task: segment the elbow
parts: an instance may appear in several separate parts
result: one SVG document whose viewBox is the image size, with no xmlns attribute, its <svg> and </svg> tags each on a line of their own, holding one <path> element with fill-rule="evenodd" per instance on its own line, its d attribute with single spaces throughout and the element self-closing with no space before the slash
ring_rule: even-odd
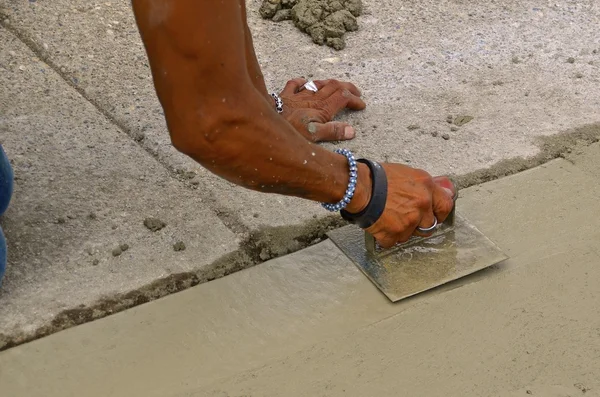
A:
<svg viewBox="0 0 600 397">
<path fill-rule="evenodd" d="M 248 118 L 241 113 L 234 116 L 228 116 L 222 115 L 203 118 L 199 118 L 194 122 L 176 127 L 170 128 L 170 134 L 171 142 L 174 148 L 181 153 L 190 157 L 204 165 L 220 163 L 230 160 L 238 155 L 241 142 L 238 135 L 248 128 Z"/>
<path fill-rule="evenodd" d="M 213 95 L 205 97 L 198 101 L 173 101 L 172 106 L 168 106 L 170 111 L 164 110 L 172 145 L 180 152 L 199 161 L 216 156 L 229 157 L 239 144 L 241 134 L 253 127 L 257 113 L 264 112 L 267 105 L 255 90 L 247 89 L 240 92 L 221 91 L 219 95 Z"/>
<path fill-rule="evenodd" d="M 198 137 L 193 136 L 203 131 L 196 131 L 196 133 L 186 132 L 179 129 L 169 128 L 170 138 L 172 146 L 179 152 L 183 154 L 191 157 L 195 157 L 199 151 L 204 147 L 203 143 L 199 141 Z"/>
</svg>

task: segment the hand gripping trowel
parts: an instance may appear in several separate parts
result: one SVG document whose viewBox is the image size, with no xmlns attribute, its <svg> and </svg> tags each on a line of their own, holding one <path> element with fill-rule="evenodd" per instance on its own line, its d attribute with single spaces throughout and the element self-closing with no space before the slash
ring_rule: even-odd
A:
<svg viewBox="0 0 600 397">
<path fill-rule="evenodd" d="M 398 301 L 468 275 L 498 263 L 508 258 L 497 246 L 456 211 L 456 199 L 459 195 L 456 190 L 454 208 L 444 223 L 439 225 L 435 232 L 429 237 L 413 237 L 408 241 L 388 249 L 380 249 L 373 236 L 353 224 L 329 232 L 328 236 L 392 302 Z"/>
</svg>

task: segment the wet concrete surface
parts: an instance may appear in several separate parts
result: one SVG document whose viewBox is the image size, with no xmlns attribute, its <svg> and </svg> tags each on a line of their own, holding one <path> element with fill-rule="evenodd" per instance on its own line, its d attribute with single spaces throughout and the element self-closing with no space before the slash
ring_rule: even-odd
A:
<svg viewBox="0 0 600 397">
<path fill-rule="evenodd" d="M 459 201 L 464 215 L 511 257 L 506 262 L 455 282 L 395 304 L 390 303 L 330 241 L 92 323 L 85 324 L 0 353 L 0 388 L 12 396 L 76 396 L 85 391 L 86 396 L 216 396 L 397 395 L 398 389 L 415 396 L 524 396 L 536 391 L 547 396 L 592 395 L 599 388 L 600 370 L 598 341 L 600 294 L 594 281 L 600 277 L 599 232 L 596 223 L 588 220 L 599 211 L 600 184 L 588 172 L 592 165 L 577 165 L 579 157 L 598 163 L 600 158 L 586 155 L 598 149 L 598 143 L 570 161 L 560 159 L 520 174 L 464 190 Z"/>
</svg>

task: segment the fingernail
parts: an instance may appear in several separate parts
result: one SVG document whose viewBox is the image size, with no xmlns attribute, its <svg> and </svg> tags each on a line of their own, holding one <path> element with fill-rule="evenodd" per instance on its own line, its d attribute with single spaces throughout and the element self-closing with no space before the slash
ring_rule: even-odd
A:
<svg viewBox="0 0 600 397">
<path fill-rule="evenodd" d="M 446 177 L 442 177 L 438 176 L 433 178 L 435 183 L 439 186 L 449 191 L 451 196 L 454 196 L 455 192 L 455 187 L 453 183 L 450 179 Z"/>
<path fill-rule="evenodd" d="M 350 126 L 346 126 L 344 130 L 344 138 L 347 139 L 352 139 L 355 135 L 354 129 Z"/>
<path fill-rule="evenodd" d="M 450 197 L 453 197 L 454 196 L 454 192 L 451 189 L 447 188 L 444 187 L 443 189 L 447 192 Z"/>
</svg>

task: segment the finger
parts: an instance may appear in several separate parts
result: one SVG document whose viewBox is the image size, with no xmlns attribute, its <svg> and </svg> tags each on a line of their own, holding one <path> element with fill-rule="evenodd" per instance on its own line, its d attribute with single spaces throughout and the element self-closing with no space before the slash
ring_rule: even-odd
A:
<svg viewBox="0 0 600 397">
<path fill-rule="evenodd" d="M 354 95 L 360 97 L 362 94 L 360 90 L 353 84 L 349 82 L 342 82 L 337 80 L 330 79 L 326 80 L 313 80 L 318 89 L 325 94 L 330 95 L 336 91 L 340 89 L 345 89 L 349 91 Z"/>
<path fill-rule="evenodd" d="M 422 218 L 418 226 L 418 228 L 427 229 L 431 228 L 435 223 L 436 225 L 436 219 L 433 211 L 430 210 L 425 213 Z M 414 235 L 424 237 L 431 236 L 435 230 L 432 230 L 428 232 L 422 232 L 415 228 Z"/>
<path fill-rule="evenodd" d="M 286 95 L 291 95 L 297 93 L 300 89 L 307 81 L 306 79 L 302 78 L 297 78 L 295 79 L 289 80 L 286 84 L 281 94 Z"/>
<path fill-rule="evenodd" d="M 396 239 L 388 239 L 390 238 L 386 239 L 376 240 L 378 245 L 382 248 L 387 249 L 394 247 L 397 243 Z"/>
<path fill-rule="evenodd" d="M 324 123 L 310 122 L 307 127 L 310 134 L 315 142 L 322 142 L 341 141 L 353 139 L 355 136 L 355 131 L 353 127 L 346 123 L 342 122 L 332 122 Z"/>
<path fill-rule="evenodd" d="M 433 182 L 439 185 L 439 186 L 450 190 L 452 195 L 456 195 L 456 188 L 452 180 L 445 176 L 438 176 L 433 178 Z"/>
<path fill-rule="evenodd" d="M 455 192 L 449 188 L 443 187 L 439 183 L 434 183 L 433 193 L 432 200 L 433 198 L 432 207 L 433 212 L 437 218 L 439 223 L 444 222 L 447 217 L 452 210 L 454 206 L 454 198 Z"/>
<path fill-rule="evenodd" d="M 398 239 L 394 236 L 390 236 L 389 234 L 379 233 L 371 233 L 380 247 L 386 249 L 394 247 L 398 242 Z"/>
<path fill-rule="evenodd" d="M 326 99 L 323 102 L 323 107 L 322 109 L 326 114 L 327 121 L 331 120 L 341 111 L 345 109 L 356 110 L 362 110 L 366 108 L 366 103 L 356 96 L 355 96 L 346 90 L 342 90 Z"/>
</svg>

